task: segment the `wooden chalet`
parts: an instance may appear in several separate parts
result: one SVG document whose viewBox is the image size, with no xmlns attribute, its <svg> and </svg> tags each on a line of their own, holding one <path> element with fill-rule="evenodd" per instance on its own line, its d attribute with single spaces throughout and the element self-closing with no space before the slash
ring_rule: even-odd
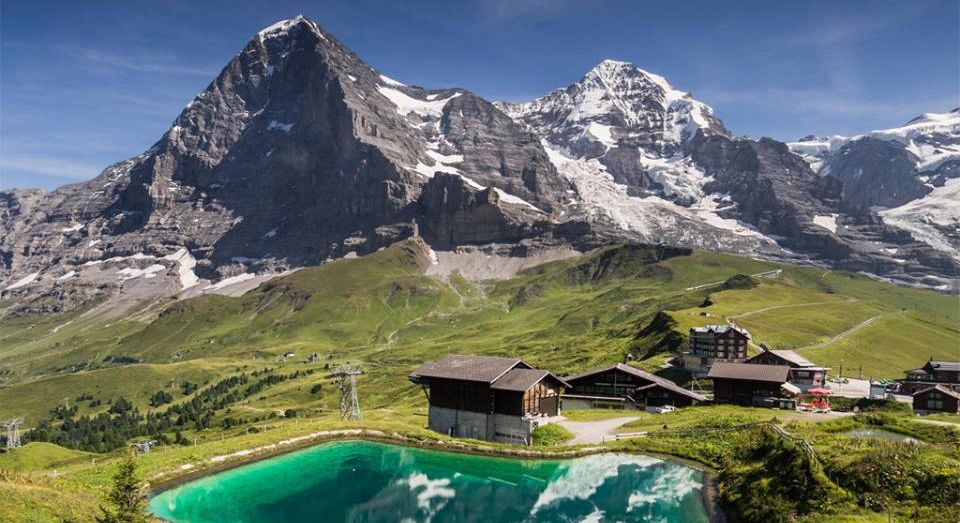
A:
<svg viewBox="0 0 960 523">
<path fill-rule="evenodd" d="M 429 402 L 428 426 L 432 430 L 454 436 L 509 443 L 528 443 L 532 430 L 560 414 L 560 396 L 568 384 L 548 371 L 536 369 L 519 359 L 481 356 L 451 355 L 437 361 L 424 363 L 408 376 L 412 382 L 422 387 Z"/>
<path fill-rule="evenodd" d="M 601 407 L 628 408 L 642 408 L 668 405 L 683 407 L 704 401 L 705 397 L 683 388 L 672 381 L 624 364 L 616 364 L 590 370 L 563 378 L 571 387 L 563 396 L 564 409 L 583 409 Z"/>
<path fill-rule="evenodd" d="M 960 393 L 953 389 L 944 385 L 937 384 L 918 391 L 913 394 L 913 410 L 921 414 L 942 412 L 955 413 L 960 413 Z"/>
<path fill-rule="evenodd" d="M 937 384 L 943 385 L 954 390 L 960 391 L 960 361 L 936 361 L 931 358 L 922 368 L 905 371 L 905 379 L 901 380 L 903 392 L 910 394 Z"/>
<path fill-rule="evenodd" d="M 830 368 L 817 365 L 791 350 L 764 350 L 758 354 L 746 360 L 746 364 L 783 365 L 790 367 L 788 381 L 802 390 L 812 387 L 826 387 L 827 375 Z"/>
<path fill-rule="evenodd" d="M 786 365 L 766 365 L 743 363 L 717 362 L 711 368 L 706 378 L 713 380 L 714 400 L 718 403 L 733 403 L 750 406 L 758 406 L 779 407 L 785 403 L 780 400 L 787 396 L 796 395 L 800 391 L 788 383 L 790 367 Z"/>
<path fill-rule="evenodd" d="M 747 349 L 750 339 L 750 333 L 744 329 L 731 325 L 708 325 L 690 328 L 688 350 L 681 354 L 683 365 L 695 372 L 705 372 L 716 362 L 744 362 L 747 357 Z"/>
</svg>

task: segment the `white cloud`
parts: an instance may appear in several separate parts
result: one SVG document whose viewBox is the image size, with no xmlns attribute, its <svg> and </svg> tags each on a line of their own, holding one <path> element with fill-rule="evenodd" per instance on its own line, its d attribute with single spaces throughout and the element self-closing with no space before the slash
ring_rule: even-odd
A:
<svg viewBox="0 0 960 523">
<path fill-rule="evenodd" d="M 171 57 L 147 53 L 140 53 L 135 56 L 127 57 L 104 51 L 91 48 L 75 47 L 59 47 L 59 50 L 73 57 L 84 61 L 93 66 L 111 69 L 148 73 L 189 75 L 194 76 L 211 77 L 216 74 L 216 69 L 204 66 L 200 67 L 176 62 Z"/>
</svg>

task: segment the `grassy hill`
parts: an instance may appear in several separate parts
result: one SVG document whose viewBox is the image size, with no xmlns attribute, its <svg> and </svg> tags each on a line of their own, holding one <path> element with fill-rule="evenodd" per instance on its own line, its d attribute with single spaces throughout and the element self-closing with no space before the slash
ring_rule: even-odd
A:
<svg viewBox="0 0 960 523">
<path fill-rule="evenodd" d="M 275 374 L 310 368 L 319 372 L 277 384 L 233 406 L 232 415 L 263 415 L 291 408 L 314 414 L 335 408 L 336 397 L 322 373 L 327 366 L 347 361 L 362 362 L 369 373 L 360 380 L 364 407 L 412 411 L 424 407 L 422 394 L 404 376 L 421 361 L 452 353 L 515 355 L 563 374 L 622 359 L 628 351 L 646 358 L 638 363 L 656 371 L 665 359 L 665 338 L 682 339 L 690 325 L 733 320 L 751 330 L 757 342 L 776 348 L 795 348 L 814 361 L 848 369 L 863 367 L 864 377 L 892 378 L 932 357 L 954 358 L 960 335 L 960 311 L 954 297 L 891 285 L 846 273 L 795 267 L 733 256 L 677 249 L 615 245 L 579 258 L 540 265 L 507 280 L 476 283 L 458 277 L 440 278 L 423 275 L 430 258 L 425 244 L 409 240 L 361 259 L 342 260 L 277 278 L 238 298 L 214 295 L 155 304 L 126 319 L 103 322 L 76 312 L 35 317 L 7 317 L 0 321 L 0 418 L 19 415 L 31 426 L 59 404 L 78 405 L 80 415 L 106 411 L 110 401 L 122 395 L 146 411 L 152 394 L 168 390 L 175 404 L 191 398 L 180 390 L 185 380 L 203 386 L 227 376 L 270 367 Z M 753 275 L 753 287 L 728 289 L 722 284 L 737 274 Z M 677 323 L 666 327 L 649 324 L 663 310 Z M 331 393 L 309 392 L 318 382 Z M 291 350 L 296 355 L 281 362 L 277 359 Z M 315 352 L 319 362 L 305 362 Z"/>
</svg>

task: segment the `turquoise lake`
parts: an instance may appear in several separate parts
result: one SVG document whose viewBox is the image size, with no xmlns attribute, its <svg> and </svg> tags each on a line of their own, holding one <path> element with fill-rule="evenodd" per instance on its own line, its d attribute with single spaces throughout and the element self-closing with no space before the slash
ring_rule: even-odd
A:
<svg viewBox="0 0 960 523">
<path fill-rule="evenodd" d="M 603 454 L 568 460 L 520 460 L 443 452 L 371 442 L 345 441 L 322 444 L 202 478 L 160 493 L 150 501 L 149 510 L 157 516 L 173 522 L 211 523 L 216 522 L 442 522 L 541 522 L 660 521 L 679 522 L 703 522 L 709 519 L 701 496 L 703 473 L 693 468 L 648 456 L 624 454 Z"/>
</svg>

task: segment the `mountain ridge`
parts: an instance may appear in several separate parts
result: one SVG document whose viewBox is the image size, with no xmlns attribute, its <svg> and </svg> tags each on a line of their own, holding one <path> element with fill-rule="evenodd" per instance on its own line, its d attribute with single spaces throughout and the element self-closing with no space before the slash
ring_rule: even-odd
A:
<svg viewBox="0 0 960 523">
<path fill-rule="evenodd" d="M 184 107 L 167 132 L 147 152 L 110 166 L 92 180 L 46 192 L 20 189 L 0 192 L 0 288 L 5 296 L 21 301 L 54 296 L 66 308 L 100 294 L 131 294 L 143 299 L 217 291 L 235 281 L 251 282 L 334 258 L 371 252 L 417 233 L 444 249 L 476 247 L 509 253 L 516 242 L 524 242 L 526 253 L 565 244 L 581 250 L 619 239 L 693 247 L 834 266 L 884 275 L 911 284 L 948 289 L 957 271 L 957 260 L 885 223 L 876 211 L 847 203 L 835 176 L 820 176 L 781 142 L 733 138 L 710 108 L 658 76 L 626 62 L 604 60 L 575 83 L 526 104 L 492 103 L 462 88 L 430 89 L 404 85 L 374 70 L 312 20 L 298 17 L 274 24 L 257 33 L 204 90 Z"/>
</svg>

